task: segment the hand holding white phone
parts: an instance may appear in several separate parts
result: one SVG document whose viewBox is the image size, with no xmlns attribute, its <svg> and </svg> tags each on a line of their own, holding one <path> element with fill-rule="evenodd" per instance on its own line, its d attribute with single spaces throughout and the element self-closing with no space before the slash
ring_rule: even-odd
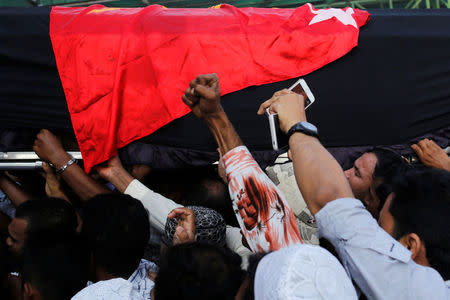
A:
<svg viewBox="0 0 450 300">
<path fill-rule="evenodd" d="M 267 117 L 268 115 L 271 138 L 272 142 L 272 146 L 274 150 L 278 150 L 284 146 L 288 143 L 287 139 L 281 139 L 286 136 L 281 132 L 278 118 L 278 114 L 270 112 L 270 108 L 266 108 L 266 113 Z M 304 100 L 305 110 L 316 100 L 314 96 L 303 78 L 298 79 L 288 90 L 292 91 L 303 96 Z"/>
</svg>

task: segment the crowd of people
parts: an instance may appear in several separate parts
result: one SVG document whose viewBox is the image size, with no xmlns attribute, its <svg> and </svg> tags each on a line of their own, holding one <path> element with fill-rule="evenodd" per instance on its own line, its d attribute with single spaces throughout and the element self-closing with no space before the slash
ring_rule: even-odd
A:
<svg viewBox="0 0 450 300">
<path fill-rule="evenodd" d="M 177 173 L 156 171 L 145 165 L 124 166 L 117 155 L 87 174 L 50 131 L 43 129 L 37 136 L 32 150 L 44 161 L 43 172 L 39 176 L 4 171 L 0 176 L 0 189 L 4 194 L 0 216 L 0 299 L 82 300 L 87 299 L 259 299 L 450 299 L 450 157 L 437 145 L 427 138 L 411 146 L 423 164 L 413 166 L 394 152 L 378 147 L 356 159 L 352 168 L 345 171 L 319 141 L 317 127 L 307 122 L 302 96 L 287 90 L 278 91 L 259 107 L 258 115 L 268 110 L 279 115 L 280 129 L 289 136 L 289 163 L 262 170 L 242 142 L 221 106 L 219 79 L 215 74 L 200 75 L 190 83 L 181 100 L 208 126 L 218 145 L 220 156 L 217 173 L 212 173 L 209 167 Z"/>
</svg>

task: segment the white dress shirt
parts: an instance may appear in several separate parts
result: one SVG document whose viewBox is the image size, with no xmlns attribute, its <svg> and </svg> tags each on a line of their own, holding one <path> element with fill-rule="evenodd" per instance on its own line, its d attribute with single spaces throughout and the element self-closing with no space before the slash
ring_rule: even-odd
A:
<svg viewBox="0 0 450 300">
<path fill-rule="evenodd" d="M 136 288 L 131 282 L 121 278 L 116 278 L 108 280 L 102 281 L 90 285 L 83 289 L 74 296 L 71 300 L 145 300 L 145 298 L 138 292 Z"/>
</svg>

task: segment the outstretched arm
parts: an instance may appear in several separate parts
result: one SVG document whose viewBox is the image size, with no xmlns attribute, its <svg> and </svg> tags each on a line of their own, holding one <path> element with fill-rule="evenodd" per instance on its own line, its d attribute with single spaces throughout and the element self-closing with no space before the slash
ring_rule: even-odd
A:
<svg viewBox="0 0 450 300">
<path fill-rule="evenodd" d="M 205 75 L 199 75 L 197 78 L 190 82 L 190 86 L 185 92 L 182 99 L 185 104 L 190 107 L 193 113 L 199 118 L 205 121 L 218 144 L 220 153 L 225 154 L 230 150 L 243 144 L 240 138 L 229 120 L 220 103 L 220 91 L 219 80 L 216 74 L 207 74 Z"/>
<path fill-rule="evenodd" d="M 61 174 L 61 176 L 67 183 L 79 196 L 84 202 L 99 194 L 110 193 L 111 191 L 93 179 L 84 172 L 81 167 L 75 163 L 66 168 Z M 72 157 L 65 151 L 57 138 L 50 131 L 43 129 L 38 134 L 34 143 L 33 149 L 41 159 L 52 164 L 57 170 L 64 166 Z"/>
<path fill-rule="evenodd" d="M 331 155 L 321 144 L 317 138 L 298 132 L 291 135 L 289 142 L 291 158 L 293 160 L 294 170 L 298 186 L 311 212 L 315 214 L 329 202 L 339 198 L 350 197 L 354 196 L 342 169 L 338 163 Z M 272 98 L 262 104 L 257 113 L 262 115 L 269 106 L 271 111 L 278 114 L 281 128 L 283 132 L 287 133 L 290 128 L 299 122 L 306 121 L 303 96 L 287 90 L 283 90 L 274 94 Z"/>
<path fill-rule="evenodd" d="M 98 173 L 105 179 L 113 184 L 119 192 L 129 195 L 141 201 L 143 205 L 149 212 L 149 216 L 150 224 L 160 232 L 164 232 L 164 229 L 168 215 L 173 210 L 182 206 L 159 194 L 154 192 L 142 184 L 125 170 L 118 156 L 115 156 L 109 160 L 106 164 L 97 166 Z"/>
<path fill-rule="evenodd" d="M 216 74 L 199 75 L 199 76 L 191 82 L 182 99 L 192 110 L 195 115 L 206 122 L 216 141 L 222 154 L 231 198 L 233 202 L 234 210 L 242 231 L 249 245 L 253 251 L 271 251 L 295 243 L 302 243 L 294 215 L 283 195 L 261 169 L 242 142 L 225 113 L 220 103 L 220 92 L 219 81 Z"/>
<path fill-rule="evenodd" d="M 14 206 L 15 207 L 19 206 L 20 204 L 32 198 L 31 197 L 28 193 L 27 193 L 15 182 L 6 174 L 4 173 L 0 173 L 0 188 L 8 197 L 11 201 L 11 202 Z"/>
</svg>

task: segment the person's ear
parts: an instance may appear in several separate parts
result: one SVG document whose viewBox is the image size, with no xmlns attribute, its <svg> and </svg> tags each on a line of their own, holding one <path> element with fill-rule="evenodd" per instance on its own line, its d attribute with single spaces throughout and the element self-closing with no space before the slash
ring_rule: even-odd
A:
<svg viewBox="0 0 450 300">
<path fill-rule="evenodd" d="M 415 261 L 420 264 L 424 260 L 422 259 L 426 259 L 425 250 L 425 246 L 423 242 L 420 238 L 416 233 L 409 233 L 401 238 L 400 241 L 407 249 L 411 251 L 411 258 Z"/>
</svg>

